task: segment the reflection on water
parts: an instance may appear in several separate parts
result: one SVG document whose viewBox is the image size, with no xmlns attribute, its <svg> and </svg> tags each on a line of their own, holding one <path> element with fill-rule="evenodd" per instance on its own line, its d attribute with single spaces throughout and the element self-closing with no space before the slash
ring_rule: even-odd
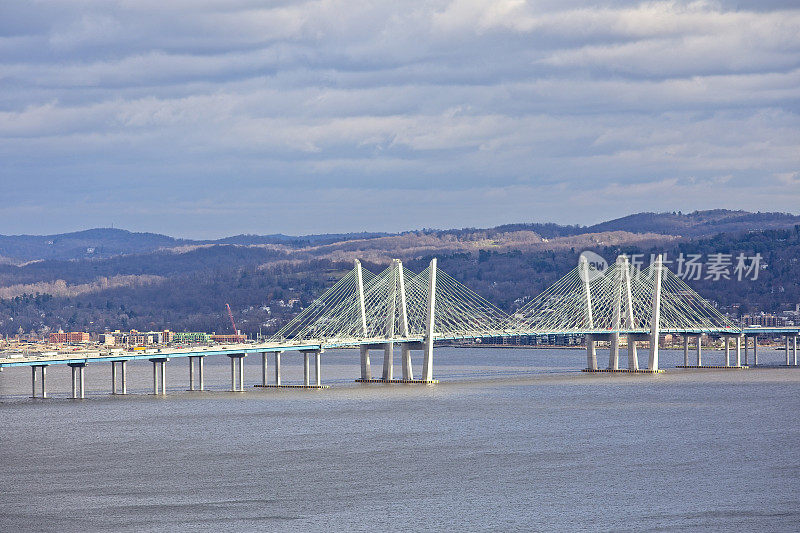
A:
<svg viewBox="0 0 800 533">
<path fill-rule="evenodd" d="M 175 530 L 319 530 L 698 529 L 795 529 L 799 519 L 800 429 L 796 400 L 800 397 L 800 369 L 673 371 L 658 376 L 590 375 L 578 372 L 586 361 L 582 350 L 478 349 L 441 348 L 435 351 L 435 373 L 439 386 L 353 384 L 359 367 L 357 351 L 327 351 L 323 357 L 323 380 L 334 387 L 324 391 L 250 389 L 244 394 L 223 392 L 231 383 L 226 357 L 208 359 L 206 383 L 212 392 L 189 393 L 187 361 L 174 359 L 168 363 L 168 397 L 151 397 L 152 377 L 149 363 L 129 363 L 129 389 L 140 395 L 110 397 L 110 364 L 87 366 L 87 401 L 68 401 L 69 368 L 53 366 L 48 372 L 48 389 L 55 399 L 29 400 L 30 374 L 26 368 L 0 372 L 0 478 L 3 482 L 0 530 L 124 531 Z M 284 380 L 297 383 L 302 379 L 302 356 L 286 352 L 283 357 Z M 260 356 L 246 359 L 246 384 L 260 381 Z M 664 351 L 660 357 L 666 369 L 682 362 L 682 351 Z M 781 363 L 783 352 L 761 351 L 760 362 Z M 722 352 L 703 351 L 705 364 L 721 364 Z M 373 359 L 373 371 L 379 374 L 382 355 Z M 604 364 L 607 352 L 600 351 L 597 359 Z"/>
</svg>

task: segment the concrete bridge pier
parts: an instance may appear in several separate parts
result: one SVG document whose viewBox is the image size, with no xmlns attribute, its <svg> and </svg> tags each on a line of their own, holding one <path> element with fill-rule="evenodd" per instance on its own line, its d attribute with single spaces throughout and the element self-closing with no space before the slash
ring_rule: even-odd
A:
<svg viewBox="0 0 800 533">
<path fill-rule="evenodd" d="M 149 360 L 153 363 L 153 395 L 166 395 L 166 362 L 170 359 L 166 358 L 154 358 Z M 160 380 L 158 379 L 160 374 Z"/>
<path fill-rule="evenodd" d="M 262 352 L 262 386 L 268 386 L 268 352 Z"/>
<path fill-rule="evenodd" d="M 121 395 L 127 395 L 127 361 L 120 361 L 121 387 Z"/>
<path fill-rule="evenodd" d="M 790 339 L 790 335 L 786 334 L 788 335 L 784 335 L 785 345 L 785 352 L 786 366 L 790 366 L 790 353 L 789 349 Z"/>
<path fill-rule="evenodd" d="M 741 340 L 742 338 L 740 334 L 735 337 L 736 341 L 736 364 L 737 368 L 742 366 L 741 361 Z"/>
<path fill-rule="evenodd" d="M 611 335 L 611 345 L 609 355 L 609 363 L 608 368 L 612 370 L 619 370 L 619 334 L 620 333 L 616 332 Z"/>
<path fill-rule="evenodd" d="M 413 380 L 413 373 L 411 355 L 411 351 L 406 343 L 401 344 L 402 374 L 402 380 Z"/>
<path fill-rule="evenodd" d="M 790 334 L 785 334 L 786 366 L 797 366 L 797 334 Z M 791 340 L 791 346 L 792 352 L 790 355 L 790 338 Z"/>
<path fill-rule="evenodd" d="M 724 343 L 725 347 L 725 366 L 728 367 L 730 366 L 730 340 L 729 336 L 725 335 L 723 338 Z"/>
<path fill-rule="evenodd" d="M 757 341 L 757 335 L 753 337 L 753 366 L 758 366 L 757 342 Z"/>
<path fill-rule="evenodd" d="M 684 366 L 688 367 L 689 365 L 689 335 L 684 335 L 683 338 L 684 363 Z"/>
<path fill-rule="evenodd" d="M 371 373 L 369 351 L 369 347 L 362 345 L 360 348 L 361 370 L 361 380 L 371 380 Z"/>
<path fill-rule="evenodd" d="M 204 356 L 189 356 L 189 391 L 202 390 L 204 389 Z M 198 364 L 198 380 L 199 387 L 195 388 L 195 359 Z"/>
<path fill-rule="evenodd" d="M 280 387 L 281 383 L 281 357 L 282 351 L 274 351 L 275 365 L 275 385 Z"/>
<path fill-rule="evenodd" d="M 321 349 L 314 352 L 315 362 L 315 385 L 320 388 L 322 384 L 321 381 L 321 355 L 324 350 L 320 348 Z"/>
<path fill-rule="evenodd" d="M 36 385 L 36 371 L 38 367 L 40 369 L 41 387 L 41 398 L 47 398 L 46 383 L 46 369 L 48 365 L 35 365 L 31 367 L 32 389 L 32 394 L 31 398 L 37 398 Z"/>
<path fill-rule="evenodd" d="M 231 366 L 231 392 L 244 392 L 243 383 L 244 374 L 243 371 L 243 360 L 246 355 L 244 352 L 239 354 L 228 354 Z"/>
<path fill-rule="evenodd" d="M 596 349 L 594 341 L 592 335 L 585 335 L 585 339 L 587 355 L 587 368 L 590 370 L 597 370 L 598 368 L 597 364 Z"/>
<path fill-rule="evenodd" d="M 111 361 L 111 394 L 115 395 L 119 394 L 123 395 L 127 394 L 126 362 L 126 361 Z M 119 370 L 121 381 L 121 392 L 118 392 L 117 379 L 117 366 L 119 363 Z"/>
<path fill-rule="evenodd" d="M 309 352 L 303 352 L 304 366 L 304 386 L 308 387 L 310 384 L 310 376 L 309 359 L 310 355 Z"/>
<path fill-rule="evenodd" d="M 701 353 L 702 349 L 702 334 L 698 334 L 696 337 L 696 363 L 698 367 L 702 367 L 702 357 Z"/>
<path fill-rule="evenodd" d="M 426 339 L 424 343 L 425 345 L 423 359 L 423 366 L 421 379 L 426 382 L 433 381 L 433 353 L 434 343 L 432 339 Z"/>
<path fill-rule="evenodd" d="M 749 365 L 748 348 L 748 339 L 747 335 L 743 335 L 744 349 L 744 363 L 746 366 Z"/>
<path fill-rule="evenodd" d="M 72 375 L 72 391 L 71 398 L 76 399 L 80 398 L 81 399 L 85 398 L 85 385 L 84 387 L 85 369 L 86 363 L 80 362 L 82 363 L 67 363 L 71 367 Z"/>
<path fill-rule="evenodd" d="M 391 342 L 389 342 L 384 345 L 384 357 L 382 373 L 382 379 L 386 381 L 391 381 L 393 378 L 393 358 L 394 344 Z"/>
<path fill-rule="evenodd" d="M 638 356 L 637 351 L 636 343 L 636 339 L 634 335 L 629 334 L 627 337 L 627 344 L 628 366 L 628 370 L 639 370 Z"/>
</svg>

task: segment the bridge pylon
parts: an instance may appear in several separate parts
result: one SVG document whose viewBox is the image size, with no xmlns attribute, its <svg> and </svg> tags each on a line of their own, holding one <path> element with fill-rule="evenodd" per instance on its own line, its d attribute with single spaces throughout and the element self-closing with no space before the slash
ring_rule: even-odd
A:
<svg viewBox="0 0 800 533">
<path fill-rule="evenodd" d="M 425 327 L 424 347 L 424 356 L 422 374 L 422 381 L 431 381 L 433 378 L 433 353 L 435 333 L 436 288 L 437 259 L 433 258 L 430 263 L 429 270 L 427 307 Z"/>
<path fill-rule="evenodd" d="M 653 265 L 653 271 L 654 285 L 652 293 L 652 308 L 650 332 L 650 350 L 648 366 L 648 370 L 654 371 L 658 371 L 658 356 L 659 344 L 661 308 L 661 299 L 662 277 L 663 259 L 661 254 L 658 254 Z"/>
</svg>

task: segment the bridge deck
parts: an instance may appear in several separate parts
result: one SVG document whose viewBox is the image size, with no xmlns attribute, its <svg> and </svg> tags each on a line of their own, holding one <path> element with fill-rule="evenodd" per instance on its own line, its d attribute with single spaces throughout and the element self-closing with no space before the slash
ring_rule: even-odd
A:
<svg viewBox="0 0 800 533">
<path fill-rule="evenodd" d="M 149 360 L 163 358 L 175 358 L 264 353 L 290 351 L 314 351 L 327 349 L 356 347 L 364 345 L 381 345 L 387 343 L 389 339 L 381 338 L 354 338 L 352 339 L 331 339 L 303 342 L 292 341 L 229 345 L 218 347 L 179 348 L 174 349 L 162 348 L 155 352 L 86 353 L 76 352 L 47 356 L 36 356 L 5 358 L 0 358 L 0 367 L 41 366 L 63 364 L 76 364 L 94 362 L 103 362 Z M 563 330 L 559 331 L 531 331 L 527 332 L 505 331 L 467 333 L 463 332 L 439 334 L 435 335 L 435 341 L 474 340 L 500 337 L 507 338 L 525 336 L 571 335 L 586 335 L 605 336 L 616 332 L 608 330 Z M 711 330 L 707 329 L 661 330 L 665 333 L 691 335 L 706 334 L 714 336 L 736 335 L 743 334 L 750 336 L 768 334 L 800 335 L 800 328 L 743 328 L 734 330 L 730 329 Z M 390 339 L 393 344 L 420 344 L 425 340 L 422 336 Z M 641 329 L 635 330 L 619 330 L 620 335 L 648 335 L 649 331 Z"/>
</svg>

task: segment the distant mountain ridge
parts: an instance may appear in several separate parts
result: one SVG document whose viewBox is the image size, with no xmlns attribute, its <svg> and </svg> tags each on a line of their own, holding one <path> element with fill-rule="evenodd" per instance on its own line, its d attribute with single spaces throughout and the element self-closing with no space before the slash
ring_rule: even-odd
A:
<svg viewBox="0 0 800 533">
<path fill-rule="evenodd" d="M 618 231 L 627 231 L 639 233 L 647 232 L 686 237 L 710 236 L 719 233 L 731 233 L 756 230 L 788 228 L 800 223 L 800 216 L 785 213 L 773 212 L 757 213 L 718 209 L 716 210 L 698 211 L 686 214 L 676 213 L 639 213 L 587 227 L 587 232 Z"/>
<path fill-rule="evenodd" d="M 187 241 L 153 233 L 138 233 L 112 228 L 97 228 L 68 233 L 49 235 L 0 235 L 0 255 L 8 261 L 15 262 L 94 258 L 104 258 L 133 253 L 146 253 L 162 248 L 179 246 Z"/>
<path fill-rule="evenodd" d="M 47 260 L 101 259 L 124 255 L 148 253 L 163 249 L 197 245 L 260 245 L 275 244 L 293 247 L 320 246 L 401 235 L 411 235 L 419 232 L 391 233 L 367 232 L 294 236 L 281 234 L 261 235 L 244 234 L 213 240 L 182 239 L 154 233 L 134 232 L 112 228 L 97 228 L 75 232 L 50 235 L 0 235 L 0 262 L 13 263 Z M 655 234 L 687 238 L 694 238 L 722 233 L 732 233 L 759 230 L 788 228 L 800 224 L 800 216 L 780 212 L 762 213 L 718 209 L 689 213 L 639 213 L 589 226 L 563 225 L 552 223 L 528 223 L 508 224 L 486 229 L 473 228 L 438 230 L 421 230 L 421 233 L 460 236 L 484 233 L 490 238 L 495 234 L 525 231 L 534 233 L 545 239 L 619 231 L 637 234 Z"/>
<path fill-rule="evenodd" d="M 35 261 L 50 260 L 104 259 L 117 256 L 146 253 L 183 246 L 216 244 L 245 245 L 281 244 L 295 247 L 327 244 L 356 239 L 366 239 L 389 235 L 384 233 L 361 233 L 308 235 L 299 237 L 280 234 L 264 235 L 237 235 L 214 240 L 202 240 L 182 239 L 156 233 L 136 232 L 113 228 L 96 228 L 76 232 L 48 235 L 0 235 L 0 263 L 21 263 Z"/>
</svg>

